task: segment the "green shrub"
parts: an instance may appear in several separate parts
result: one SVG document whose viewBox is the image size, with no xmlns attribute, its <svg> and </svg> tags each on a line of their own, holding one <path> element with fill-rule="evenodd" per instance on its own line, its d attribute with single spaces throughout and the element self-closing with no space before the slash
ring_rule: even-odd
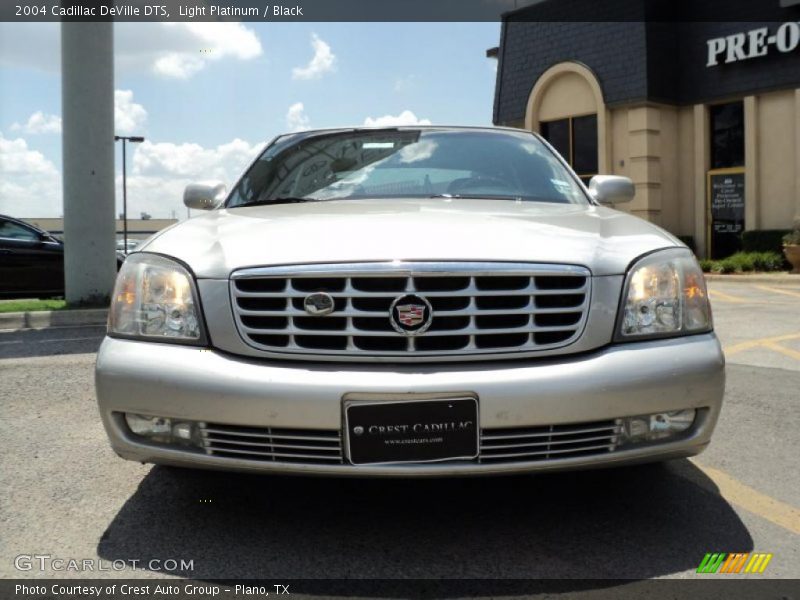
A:
<svg viewBox="0 0 800 600">
<path fill-rule="evenodd" d="M 800 228 L 798 228 L 782 237 L 782 241 L 784 245 L 800 245 Z"/>
<path fill-rule="evenodd" d="M 735 267 L 735 272 L 751 272 L 755 270 L 754 259 L 753 254 L 738 252 L 724 260 L 730 261 Z"/>
<path fill-rule="evenodd" d="M 725 274 L 734 273 L 740 273 L 756 271 L 762 272 L 779 271 L 784 269 L 784 256 L 775 252 L 752 252 L 748 253 L 740 252 L 721 260 L 711 260 L 705 259 L 700 261 L 700 266 L 703 272 L 721 273 Z"/>
<path fill-rule="evenodd" d="M 784 256 L 776 252 L 759 252 L 757 253 L 752 253 L 755 270 L 760 271 L 779 271 L 784 269 L 785 261 Z"/>
<path fill-rule="evenodd" d="M 724 274 L 736 273 L 738 265 L 736 261 L 727 258 L 715 262 L 715 264 L 711 271 Z"/>
</svg>

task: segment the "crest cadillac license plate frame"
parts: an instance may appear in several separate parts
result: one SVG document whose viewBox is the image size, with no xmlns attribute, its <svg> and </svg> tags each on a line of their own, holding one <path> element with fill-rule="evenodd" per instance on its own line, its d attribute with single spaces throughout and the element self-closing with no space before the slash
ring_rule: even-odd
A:
<svg viewBox="0 0 800 600">
<path fill-rule="evenodd" d="M 463 395 L 455 397 L 374 401 L 346 401 L 344 405 L 344 434 L 347 459 L 354 465 L 377 465 L 426 463 L 456 460 L 473 460 L 479 456 L 479 416 L 478 401 L 476 397 Z"/>
</svg>

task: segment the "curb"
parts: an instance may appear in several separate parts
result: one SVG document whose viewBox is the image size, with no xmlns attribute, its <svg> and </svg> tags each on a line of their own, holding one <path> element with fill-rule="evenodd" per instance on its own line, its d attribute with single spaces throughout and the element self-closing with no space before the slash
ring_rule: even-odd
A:
<svg viewBox="0 0 800 600">
<path fill-rule="evenodd" d="M 62 326 L 106 325 L 108 309 L 79 309 L 77 310 L 47 311 L 39 311 L 4 313 L 0 313 L 0 330 L 33 329 Z"/>
<path fill-rule="evenodd" d="M 757 283 L 788 284 L 800 284 L 800 275 L 794 275 L 787 273 L 781 273 L 769 274 L 765 273 L 757 274 L 716 274 L 704 273 L 706 281 L 722 281 L 742 283 L 744 282 Z"/>
</svg>

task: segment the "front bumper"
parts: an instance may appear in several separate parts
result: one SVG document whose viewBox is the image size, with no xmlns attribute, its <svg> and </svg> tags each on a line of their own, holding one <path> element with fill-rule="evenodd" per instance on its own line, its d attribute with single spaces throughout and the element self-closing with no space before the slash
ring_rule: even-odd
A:
<svg viewBox="0 0 800 600">
<path fill-rule="evenodd" d="M 614 345 L 587 354 L 517 362 L 447 365 L 359 365 L 268 362 L 228 355 L 212 349 L 106 338 L 99 351 L 96 368 L 96 387 L 100 412 L 113 449 L 124 459 L 180 466 L 270 472 L 364 476 L 436 476 L 508 473 L 609 466 L 690 456 L 701 452 L 709 442 L 720 411 L 724 390 L 724 356 L 714 333 L 681 338 Z M 130 432 L 121 414 L 129 412 L 203 422 L 253 427 L 335 431 L 341 429 L 343 398 L 409 399 L 470 394 L 479 398 L 479 419 L 482 430 L 559 425 L 618 419 L 622 417 L 690 408 L 699 409 L 693 427 L 678 439 L 638 446 L 627 446 L 591 456 L 550 457 L 545 460 L 483 463 L 476 461 L 391 465 L 352 466 L 346 459 L 337 464 L 307 464 L 210 455 L 203 452 L 150 443 Z"/>
</svg>

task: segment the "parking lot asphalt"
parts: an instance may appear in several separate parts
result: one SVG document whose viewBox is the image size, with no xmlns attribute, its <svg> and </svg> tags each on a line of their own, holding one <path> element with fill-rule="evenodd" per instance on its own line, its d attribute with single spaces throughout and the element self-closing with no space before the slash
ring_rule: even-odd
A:
<svg viewBox="0 0 800 600">
<path fill-rule="evenodd" d="M 800 480 L 797 474 L 797 449 L 800 445 L 800 277 L 796 285 L 710 282 L 717 333 L 726 351 L 728 380 L 724 407 L 711 447 L 699 457 L 652 466 L 534 476 L 427 481 L 384 481 L 274 477 L 179 470 L 135 464 L 117 458 L 109 448 L 95 406 L 92 365 L 104 328 L 58 328 L 0 333 L 0 573 L 0 577 L 140 577 L 189 576 L 193 578 L 341 578 L 697 578 L 696 568 L 706 552 L 772 552 L 773 557 L 762 577 L 800 578 Z M 21 554 L 125 562 L 124 572 L 17 571 L 13 560 Z M 193 568 L 164 572 L 146 565 L 150 559 L 193 560 Z"/>
</svg>

